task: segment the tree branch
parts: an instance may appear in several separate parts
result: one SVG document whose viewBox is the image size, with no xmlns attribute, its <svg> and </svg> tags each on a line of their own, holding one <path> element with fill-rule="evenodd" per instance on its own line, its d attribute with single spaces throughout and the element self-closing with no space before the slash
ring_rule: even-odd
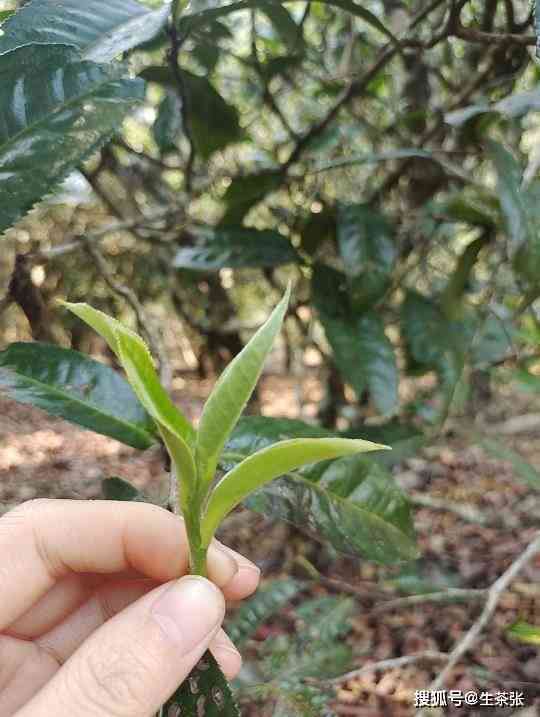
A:
<svg viewBox="0 0 540 717">
<path fill-rule="evenodd" d="M 170 384 L 172 378 L 170 365 L 168 361 L 158 333 L 153 327 L 135 293 L 128 287 L 121 284 L 116 280 L 100 250 L 88 241 L 86 247 L 105 283 L 112 291 L 122 297 L 132 309 L 135 315 L 139 332 L 143 334 L 152 352 L 158 359 L 159 363 L 161 380 L 166 386 Z"/>
<path fill-rule="evenodd" d="M 179 56 L 183 41 L 178 32 L 177 24 L 181 8 L 181 2 L 176 0 L 173 4 L 171 21 L 169 27 L 169 34 L 171 42 L 171 48 L 169 54 L 169 63 L 172 73 L 177 85 L 181 103 L 182 124 L 184 133 L 188 142 L 189 148 L 187 163 L 184 169 L 184 177 L 185 189 L 187 193 L 191 193 L 195 155 L 195 147 L 189 123 L 189 101 L 183 76 L 179 63 Z"/>
<path fill-rule="evenodd" d="M 540 531 L 526 549 L 495 582 L 488 590 L 486 602 L 481 614 L 468 631 L 455 646 L 448 657 L 448 661 L 445 667 L 428 688 L 431 691 L 435 691 L 443 687 L 452 670 L 457 663 L 475 644 L 480 634 L 491 619 L 504 592 L 513 580 L 528 563 L 540 553 Z M 420 710 L 419 715 L 426 714 Z"/>
<path fill-rule="evenodd" d="M 388 659 L 373 663 L 351 671 L 335 678 L 324 680 L 325 684 L 334 685 L 339 685 L 359 677 L 365 674 L 369 674 L 376 671 L 383 671 L 402 667 L 422 662 L 441 661 L 447 661 L 449 658 L 448 654 L 434 651 L 426 651 L 401 657 Z"/>
</svg>

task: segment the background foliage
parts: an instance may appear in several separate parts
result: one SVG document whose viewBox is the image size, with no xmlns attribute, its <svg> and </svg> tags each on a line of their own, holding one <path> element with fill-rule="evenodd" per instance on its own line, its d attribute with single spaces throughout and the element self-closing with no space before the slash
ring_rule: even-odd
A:
<svg viewBox="0 0 540 717">
<path fill-rule="evenodd" d="M 292 278 L 295 287 L 283 341 L 274 363 L 295 376 L 315 367 L 324 389 L 315 415 L 303 415 L 308 422 L 245 417 L 227 447 L 223 467 L 280 438 L 331 432 L 392 444 L 392 454 L 342 459 L 286 478 L 250 499 L 249 508 L 289 520 L 330 540 L 337 549 L 382 560 L 411 559 L 413 534 L 407 498 L 391 477 L 395 465 L 439 437 L 449 417 L 474 415 L 491 396 L 493 385 L 510 378 L 532 392 L 540 391 L 540 246 L 538 120 L 540 92 L 532 5 L 512 0 L 397 0 L 294 2 L 243 0 L 225 5 L 209 2 L 167 5 L 120 0 L 86 2 L 35 0 L 2 4 L 0 46 L 0 272 L 6 286 L 0 316 L 5 344 L 29 338 L 61 345 L 50 351 L 82 350 L 116 361 L 82 324 L 56 308 L 56 298 L 88 302 L 126 321 L 144 336 L 159 361 L 162 380 L 169 384 L 186 368 L 211 377 L 237 354 Z M 96 408 L 107 418 L 107 434 L 141 449 L 154 443 L 145 415 L 126 392 L 121 412 L 106 396 L 128 389 L 114 372 L 102 373 L 89 359 L 77 364 L 78 384 L 67 386 L 72 354 L 59 354 L 63 368 L 52 375 L 50 365 L 37 366 L 32 347 L 15 344 L 1 354 L 0 377 L 4 391 L 54 412 L 95 430 Z M 515 452 L 491 440 L 483 448 L 508 460 L 531 488 L 538 489 L 538 472 Z M 300 706 L 326 697 L 293 680 L 290 693 Z M 291 644 L 277 645 L 265 663 L 279 671 Z M 270 680 L 265 697 L 282 688 Z"/>
</svg>

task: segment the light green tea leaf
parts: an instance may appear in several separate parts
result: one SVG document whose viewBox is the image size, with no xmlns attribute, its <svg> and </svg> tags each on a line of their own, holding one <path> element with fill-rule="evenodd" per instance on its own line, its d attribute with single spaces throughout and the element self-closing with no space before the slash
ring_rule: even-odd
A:
<svg viewBox="0 0 540 717">
<path fill-rule="evenodd" d="M 250 456 L 223 477 L 211 494 L 203 517 L 202 526 L 203 544 L 208 545 L 220 523 L 231 510 L 255 490 L 276 478 L 302 466 L 325 460 L 371 451 L 383 450 L 389 447 L 361 440 L 334 438 L 300 438 L 277 443 Z"/>
<path fill-rule="evenodd" d="M 264 362 L 282 325 L 290 296 L 290 287 L 283 298 L 267 321 L 222 373 L 205 405 L 200 421 L 196 444 L 196 457 L 200 478 L 207 483 L 212 479 L 221 451 L 238 420 L 252 392 L 261 373 Z"/>
</svg>

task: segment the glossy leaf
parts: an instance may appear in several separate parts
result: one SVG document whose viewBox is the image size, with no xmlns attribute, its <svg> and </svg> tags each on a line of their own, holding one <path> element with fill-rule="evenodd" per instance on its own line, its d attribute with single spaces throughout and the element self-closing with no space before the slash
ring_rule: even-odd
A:
<svg viewBox="0 0 540 717">
<path fill-rule="evenodd" d="M 215 659 L 208 650 L 182 684 L 162 708 L 163 715 L 167 717 L 171 715 L 182 717 L 183 715 L 207 717 L 240 717 L 240 713 L 236 705 L 227 681 Z"/>
<path fill-rule="evenodd" d="M 337 550 L 346 554 L 360 556 L 384 564 L 413 560 L 417 557 L 414 541 L 397 527 L 373 511 L 369 505 L 363 505 L 362 501 L 342 498 L 328 490 L 299 476 L 291 477 L 287 476 L 269 484 L 244 502 L 248 508 L 272 517 L 292 523 L 315 538 L 326 540 Z M 385 501 L 391 501 L 391 494 L 379 489 L 367 497 L 373 499 L 367 503 L 376 502 L 376 496 L 380 496 Z"/>
<path fill-rule="evenodd" d="M 417 364 L 434 367 L 442 362 L 445 356 L 452 346 L 449 328 L 449 323 L 442 313 L 439 307 L 430 299 L 417 292 L 409 291 L 402 306 L 402 315 L 401 320 L 402 332 L 407 343 L 407 348 L 411 356 Z"/>
<path fill-rule="evenodd" d="M 259 4 L 258 9 L 268 17 L 276 32 L 280 37 L 282 41 L 290 47 L 294 49 L 301 40 L 301 30 L 293 19 L 290 14 L 281 4 L 267 2 Z"/>
<path fill-rule="evenodd" d="M 222 149 L 230 144 L 241 140 L 243 136 L 236 108 L 226 102 L 213 86 L 207 78 L 182 70 L 182 77 L 188 105 L 188 123 L 197 154 L 206 160 L 216 151 Z M 140 76 L 149 81 L 160 84 L 178 93 L 179 89 L 175 78 L 169 68 L 160 66 L 152 66 L 144 69 Z"/>
<path fill-rule="evenodd" d="M 236 612 L 233 619 L 226 624 L 226 632 L 238 648 L 254 635 L 258 628 L 287 604 L 305 587 L 302 582 L 291 579 L 282 580 L 274 580 L 258 590 L 255 596 L 244 602 Z"/>
<path fill-rule="evenodd" d="M 206 483 L 212 479 L 221 452 L 240 416 L 260 376 L 264 363 L 281 328 L 290 297 L 290 287 L 267 321 L 256 333 L 244 348 L 227 367 L 216 383 L 204 407 L 199 424 L 196 442 L 196 458 L 200 477 Z"/>
<path fill-rule="evenodd" d="M 497 189 L 510 241 L 517 245 L 523 244 L 527 241 L 529 230 L 525 196 L 521 189 L 522 173 L 521 168 L 513 156 L 500 144 L 490 141 L 488 145 L 490 156 L 495 166 L 498 180 Z"/>
<path fill-rule="evenodd" d="M 351 277 L 357 276 L 364 271 L 380 271 L 387 273 L 391 272 L 396 256 L 396 250 L 393 237 L 394 233 L 392 228 L 383 216 L 365 204 L 339 206 L 337 222 L 337 234 L 339 247 L 345 271 Z"/>
<path fill-rule="evenodd" d="M 0 11 L 0 25 L 1 25 L 10 17 L 14 14 L 15 10 L 3 10 L 5 11 Z"/>
<path fill-rule="evenodd" d="M 5 395 L 22 403 L 28 403 L 55 415 L 136 448 L 144 449 L 156 442 L 156 428 L 131 388 L 118 373 L 110 368 L 75 351 L 51 345 L 35 343 L 15 343 L 0 354 L 0 388 Z"/>
<path fill-rule="evenodd" d="M 327 438 L 300 438 L 280 442 L 266 448 L 248 457 L 221 479 L 212 492 L 202 518 L 202 530 L 203 544 L 208 545 L 219 525 L 229 512 L 254 491 L 278 477 L 303 466 L 317 462 L 353 454 L 386 449 L 388 447 L 359 439 Z"/>
<path fill-rule="evenodd" d="M 158 107 L 157 116 L 152 128 L 153 136 L 160 150 L 164 152 L 176 149 L 176 142 L 182 130 L 182 123 L 181 102 L 178 96 L 169 91 Z"/>
<path fill-rule="evenodd" d="M 358 205 L 340 206 L 337 221 L 337 233 L 338 243 L 345 271 L 349 278 L 351 302 L 355 311 L 363 311 L 372 307 L 374 303 L 380 299 L 389 286 L 391 274 L 396 256 L 393 229 L 383 216 L 366 205 Z"/>
<path fill-rule="evenodd" d="M 124 69 L 120 66 L 103 66 L 81 61 L 73 48 L 58 45 L 46 46 L 35 45 L 15 50 L 3 56 L 0 66 L 0 233 L 29 211 L 35 203 L 58 185 L 72 169 L 108 140 L 119 126 L 125 116 L 144 95 L 144 84 L 139 80 L 120 80 Z"/>
<path fill-rule="evenodd" d="M 199 240 L 197 246 L 181 248 L 176 254 L 173 260 L 173 267 L 206 272 L 219 270 L 224 268 L 261 267 L 272 267 L 299 261 L 299 257 L 288 239 L 275 231 L 227 227 L 205 232 Z"/>
<path fill-rule="evenodd" d="M 384 326 L 380 317 L 374 311 L 358 315 L 351 305 L 351 300 L 346 293 L 346 277 L 332 268 L 318 265 L 315 270 L 312 281 L 312 296 L 325 332 L 326 337 L 332 348 L 334 360 L 343 377 L 353 388 L 360 399 L 367 388 L 379 413 L 388 414 L 396 409 L 398 402 L 398 382 L 399 376 L 393 346 L 385 334 Z M 354 272 L 359 260 L 354 258 L 362 255 L 361 243 L 357 242 L 356 221 L 354 221 L 355 231 L 342 234 L 344 257 L 344 263 L 349 267 L 349 271 Z M 373 275 L 375 271 L 366 269 L 366 275 Z"/>
<path fill-rule="evenodd" d="M 103 63 L 108 62 L 122 53 L 152 39 L 163 27 L 171 10 L 167 3 L 157 10 L 152 10 L 133 0 L 84 0 L 84 4 L 77 0 L 30 0 L 2 26 L 5 34 L 0 37 L 0 55 L 31 44 L 48 45 L 57 44 L 74 46 L 85 59 Z"/>
<path fill-rule="evenodd" d="M 265 486 L 245 501 L 247 507 L 275 518 L 287 520 L 318 539 L 328 540 L 336 549 L 351 555 L 362 555 L 370 559 L 386 562 L 414 559 L 416 552 L 411 514 L 407 499 L 386 469 L 364 456 L 357 455 L 307 467 L 277 480 Z M 238 424 L 220 460 L 228 469 L 256 451 L 281 440 L 317 435 L 324 436 L 332 435 L 327 431 L 296 420 L 259 417 L 245 417 Z"/>
<path fill-rule="evenodd" d="M 283 174 L 276 170 L 267 170 L 252 174 L 233 178 L 223 197 L 223 201 L 226 206 L 226 210 L 221 220 L 221 225 L 233 226 L 241 224 L 248 212 L 261 201 L 274 191 L 280 188 L 283 182 Z"/>
</svg>

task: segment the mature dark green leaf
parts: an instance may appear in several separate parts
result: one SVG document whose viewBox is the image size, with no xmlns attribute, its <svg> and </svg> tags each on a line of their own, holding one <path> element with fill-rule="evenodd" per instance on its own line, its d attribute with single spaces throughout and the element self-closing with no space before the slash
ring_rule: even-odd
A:
<svg viewBox="0 0 540 717">
<path fill-rule="evenodd" d="M 227 268 L 256 267 L 272 267 L 300 261 L 298 255 L 292 246 L 289 240 L 276 231 L 227 227 L 207 231 L 200 234 L 200 243 L 193 247 L 186 247 L 179 250 L 174 257 L 173 266 L 178 268 L 209 272 Z"/>
<path fill-rule="evenodd" d="M 367 440 L 390 445 L 392 450 L 379 453 L 372 459 L 386 467 L 391 467 L 416 454 L 420 448 L 428 442 L 429 438 L 411 423 L 403 423 L 394 419 L 380 425 L 360 425 L 339 433 L 345 437 L 354 438 L 361 437 Z"/>
<path fill-rule="evenodd" d="M 408 351 L 416 364 L 433 368 L 440 364 L 452 346 L 449 330 L 449 322 L 444 316 L 438 306 L 430 299 L 415 291 L 409 291 L 402 306 L 401 321 L 401 329 L 406 342 Z"/>
<path fill-rule="evenodd" d="M 244 348 L 227 367 L 216 383 L 204 407 L 199 424 L 196 441 L 196 457 L 200 480 L 207 484 L 213 479 L 216 466 L 223 448 L 235 426 L 261 374 L 264 363 L 281 328 L 289 302 L 291 292 L 289 287 L 284 296 L 265 323 L 255 334 Z"/>
<path fill-rule="evenodd" d="M 494 313 L 481 322 L 480 328 L 476 331 L 471 349 L 471 358 L 472 362 L 475 366 L 488 367 L 495 362 L 500 361 L 505 357 L 509 355 L 513 348 L 513 343 L 516 336 L 516 328 L 513 323 L 510 316 L 505 318 Z"/>
<path fill-rule="evenodd" d="M 188 97 L 189 114 L 188 119 L 193 140 L 197 151 L 203 159 L 208 159 L 212 153 L 242 139 L 242 131 L 239 124 L 238 113 L 236 108 L 226 102 L 207 79 L 183 71 L 183 77 Z"/>
<path fill-rule="evenodd" d="M 194 46 L 191 55 L 207 73 L 211 72 L 215 69 L 220 57 L 220 47 L 215 42 L 204 39 L 198 41 Z"/>
<path fill-rule="evenodd" d="M 22 403 L 28 403 L 55 415 L 136 448 L 144 449 L 156 442 L 156 428 L 129 385 L 119 374 L 110 368 L 75 351 L 51 345 L 34 343 L 15 343 L 0 354 L 0 387 L 6 395 Z"/>
<path fill-rule="evenodd" d="M 220 668 L 211 653 L 207 651 L 187 678 L 163 707 L 163 714 L 167 716 L 174 715 L 180 717 L 184 715 L 207 717 L 240 717 L 240 713 L 236 705 L 229 686 Z"/>
<path fill-rule="evenodd" d="M 182 70 L 182 78 L 188 106 L 188 120 L 190 131 L 197 153 L 204 159 L 208 159 L 214 152 L 242 139 L 243 135 L 239 122 L 237 110 L 223 99 L 207 78 Z M 145 68 L 139 75 L 148 81 L 160 84 L 174 91 L 179 92 L 176 80 L 169 68 L 162 66 L 153 66 Z"/>
<path fill-rule="evenodd" d="M 318 312 L 322 315 L 332 318 L 347 320 L 351 312 L 350 301 L 348 290 L 347 278 L 344 274 L 329 266 L 316 262 L 312 276 L 312 300 Z"/>
<path fill-rule="evenodd" d="M 113 500 L 139 502 L 149 502 L 142 492 L 141 492 L 131 484 L 122 478 L 114 476 L 102 479 L 101 484 L 103 497 L 107 500 Z"/>
<path fill-rule="evenodd" d="M 393 229 L 384 217 L 367 205 L 345 205 L 339 208 L 337 222 L 337 233 L 338 243 L 345 271 L 350 281 L 351 302 L 355 309 L 361 311 L 371 307 L 381 297 L 388 287 L 396 255 Z"/>
<path fill-rule="evenodd" d="M 178 95 L 168 92 L 161 102 L 158 107 L 156 119 L 152 127 L 153 136 L 160 150 L 164 152 L 176 149 L 176 142 L 182 130 L 182 121 L 181 102 Z"/>
<path fill-rule="evenodd" d="M 277 33 L 285 44 L 287 44 L 292 50 L 296 47 L 301 39 L 301 30 L 293 19 L 290 14 L 281 4 L 265 2 L 267 3 L 262 3 L 258 6 L 262 13 L 266 15 L 274 27 Z"/>
<path fill-rule="evenodd" d="M 509 238 L 514 245 L 521 245 L 526 243 L 529 235 L 529 230 L 525 194 L 521 191 L 522 171 L 520 166 L 513 156 L 501 145 L 493 141 L 488 141 L 489 154 L 495 166 L 498 180 L 497 186 L 498 194 L 504 216 Z"/>
<path fill-rule="evenodd" d="M 386 414 L 391 413 L 398 405 L 398 371 L 393 346 L 385 334 L 382 319 L 373 312 L 355 317 L 352 313 L 346 317 L 335 317 L 320 311 L 319 316 L 327 338 L 333 350 L 333 356 L 337 366 L 344 378 L 353 387 L 359 399 L 367 388 L 379 413 Z M 322 297 L 317 301 L 320 306 Z"/>
<path fill-rule="evenodd" d="M 411 515 L 406 497 L 384 468 L 362 456 L 352 457 L 310 467 L 268 484 L 246 501 L 247 507 L 270 516 L 287 520 L 317 538 L 325 538 L 337 549 L 350 555 L 360 555 L 382 562 L 390 562 L 415 559 L 416 553 Z M 228 467 L 242 460 L 253 452 L 281 440 L 309 436 L 329 436 L 330 432 L 299 421 L 261 417 L 245 417 L 238 424 L 222 456 L 221 462 Z"/>
<path fill-rule="evenodd" d="M 109 139 L 121 123 L 125 116 L 144 95 L 144 84 L 139 80 L 120 80 L 124 69 L 120 66 L 104 66 L 80 60 L 75 50 L 66 46 L 46 46 L 34 45 L 9 52 L 0 63 L 0 234 L 31 209 L 33 205 L 65 178 L 69 171 Z"/>
<path fill-rule="evenodd" d="M 302 582 L 291 579 L 274 580 L 257 591 L 256 595 L 241 605 L 231 621 L 227 623 L 226 628 L 227 633 L 236 646 L 241 646 L 254 635 L 257 629 L 293 599 L 305 587 Z"/>
<path fill-rule="evenodd" d="M 100 62 L 108 62 L 122 53 L 153 38 L 163 27 L 170 12 L 168 4 L 156 10 L 152 10 L 132 0 L 85 0 L 83 4 L 78 0 L 30 0 L 2 27 L 5 34 L 0 37 L 0 55 L 30 44 L 48 45 L 55 44 L 71 45 L 81 52 L 84 59 Z"/>
<path fill-rule="evenodd" d="M 322 538 L 331 543 L 336 550 L 351 555 L 360 556 L 384 564 L 413 560 L 418 556 L 413 540 L 398 527 L 371 510 L 371 505 L 365 506 L 361 500 L 344 499 L 329 491 L 299 476 L 282 478 L 269 484 L 245 501 L 247 507 L 260 513 L 292 523 L 315 538 Z M 378 485 L 376 491 L 365 496 L 373 506 L 380 497 L 385 506 L 391 503 L 392 495 L 388 490 L 381 490 Z"/>
<path fill-rule="evenodd" d="M 313 255 L 325 241 L 331 241 L 335 238 L 336 232 L 336 215 L 334 209 L 325 205 L 321 212 L 318 213 L 310 212 L 302 229 L 301 240 L 301 248 L 310 255 Z"/>
<path fill-rule="evenodd" d="M 227 208 L 221 221 L 221 225 L 236 225 L 241 223 L 250 209 L 272 192 L 279 189 L 283 181 L 283 175 L 277 170 L 267 170 L 254 174 L 234 177 L 223 198 Z"/>
</svg>

